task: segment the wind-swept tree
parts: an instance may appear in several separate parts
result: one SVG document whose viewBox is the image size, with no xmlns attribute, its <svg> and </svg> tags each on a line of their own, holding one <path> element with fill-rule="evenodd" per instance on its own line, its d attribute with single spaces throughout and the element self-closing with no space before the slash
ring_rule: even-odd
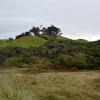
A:
<svg viewBox="0 0 100 100">
<path fill-rule="evenodd" d="M 16 40 L 17 39 L 24 36 L 30 36 L 31 34 L 31 33 L 35 35 L 36 36 L 43 37 L 41 38 L 50 39 L 55 38 L 58 36 L 56 35 L 61 35 L 60 30 L 61 32 L 61 30 L 53 25 L 52 25 L 48 27 L 44 27 L 41 25 L 42 26 L 38 27 L 33 26 L 32 29 L 29 30 L 29 31 L 16 36 Z M 42 27 L 43 27 L 43 28 L 42 29 Z"/>
<path fill-rule="evenodd" d="M 51 25 L 51 26 L 47 28 L 48 35 L 54 37 L 56 37 L 58 34 L 59 36 L 59 34 L 61 30 L 53 25 Z"/>
<path fill-rule="evenodd" d="M 48 39 L 52 38 L 56 38 L 58 36 L 56 35 L 61 35 L 60 30 L 61 32 L 61 30 L 53 25 L 50 26 L 46 28 L 44 26 L 41 31 L 42 31 L 43 34 L 42 35 L 43 37 Z"/>
<path fill-rule="evenodd" d="M 39 36 L 40 28 L 38 27 L 33 26 L 33 27 L 29 32 L 33 33 L 35 36 Z"/>
<path fill-rule="evenodd" d="M 40 36 L 40 32 L 42 32 L 41 36 L 42 35 L 44 36 L 48 36 L 57 37 L 55 36 L 60 35 L 60 32 L 61 30 L 53 25 L 50 26 L 46 28 L 47 27 L 43 27 L 41 30 L 42 25 L 39 27 L 37 27 L 33 26 L 33 27 L 29 32 L 35 33 L 33 34 L 36 36 Z"/>
</svg>

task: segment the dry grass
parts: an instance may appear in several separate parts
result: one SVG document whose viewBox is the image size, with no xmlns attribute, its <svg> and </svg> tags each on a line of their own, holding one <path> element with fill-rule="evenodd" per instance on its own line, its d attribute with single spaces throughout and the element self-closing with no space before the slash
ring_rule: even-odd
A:
<svg viewBox="0 0 100 100">
<path fill-rule="evenodd" d="M 4 96 L 6 97 L 3 99 L 0 97 L 0 100 L 96 100 L 100 100 L 100 72 L 98 71 L 93 71 L 75 72 L 57 73 L 50 73 L 34 74 L 28 75 L 30 74 L 23 74 L 19 72 L 21 71 L 7 70 L 9 71 L 2 70 L 4 71 L 0 71 L 0 96 L 5 95 Z M 7 98 L 8 97 L 10 98 Z"/>
</svg>

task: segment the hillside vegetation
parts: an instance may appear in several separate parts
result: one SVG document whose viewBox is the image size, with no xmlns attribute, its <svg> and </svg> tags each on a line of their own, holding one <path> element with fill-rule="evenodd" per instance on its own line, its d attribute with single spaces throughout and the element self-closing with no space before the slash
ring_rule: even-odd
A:
<svg viewBox="0 0 100 100">
<path fill-rule="evenodd" d="M 60 29 L 52 25 L 48 27 L 34 27 L 30 30 L 17 36 L 16 37 L 14 41 L 11 37 L 7 40 L 1 40 L 0 43 L 0 48 L 1 46 L 0 53 L 0 66 L 5 68 L 10 66 L 11 67 L 15 66 L 16 67 L 25 67 L 32 68 L 33 70 L 33 72 L 47 72 L 50 70 L 55 70 L 59 71 L 64 70 L 81 70 L 100 69 L 100 40 L 92 42 L 87 41 L 82 39 L 76 40 L 74 40 L 64 37 L 61 36 Z M 32 35 L 33 33 L 34 35 L 34 36 Z"/>
<path fill-rule="evenodd" d="M 48 40 L 42 38 L 37 36 L 23 36 L 25 37 L 21 37 L 21 38 L 10 41 L 8 40 L 10 39 L 0 40 L 0 48 L 13 47 L 20 47 L 24 48 L 37 47 L 43 46 Z M 72 40 L 67 38 L 66 38 L 62 36 L 57 36 L 57 40 L 62 40 L 60 41 L 65 40 Z"/>
<path fill-rule="evenodd" d="M 0 48 L 3 48 L 11 46 L 14 47 L 20 47 L 25 48 L 34 47 L 38 47 L 43 46 L 46 42 L 46 40 L 42 38 L 35 36 L 26 36 L 22 37 L 18 39 L 12 41 L 6 40 L 1 40 L 0 43 Z"/>
<path fill-rule="evenodd" d="M 77 41 L 81 43 L 88 43 L 89 41 L 82 39 L 78 39 Z"/>
<path fill-rule="evenodd" d="M 29 66 L 33 68 L 33 70 L 35 69 L 41 71 L 39 72 L 49 69 L 49 70 L 52 69 L 61 70 L 63 69 L 68 70 L 73 69 L 71 70 L 82 69 L 99 69 L 100 59 L 100 48 L 99 41 L 91 42 L 80 42 L 76 40 L 73 40 L 59 36 L 57 39 L 52 40 L 48 40 L 35 36 L 26 36 L 22 37 L 12 41 L 0 41 L 1 45 L 0 46 L 1 47 L 0 52 L 0 62 L 1 66 L 7 67 L 11 66 L 22 67 L 27 67 Z M 40 67 L 37 67 L 38 66 Z"/>
</svg>

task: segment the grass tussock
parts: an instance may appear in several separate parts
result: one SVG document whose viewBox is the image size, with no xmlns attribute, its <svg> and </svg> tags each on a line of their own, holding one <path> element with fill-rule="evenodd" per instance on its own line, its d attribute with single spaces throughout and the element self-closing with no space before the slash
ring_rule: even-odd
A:
<svg viewBox="0 0 100 100">
<path fill-rule="evenodd" d="M 6 87 L 1 84 L 0 85 L 0 100 L 23 100 L 23 96 L 21 90 L 17 88 L 11 91 L 9 91 L 5 88 Z"/>
</svg>

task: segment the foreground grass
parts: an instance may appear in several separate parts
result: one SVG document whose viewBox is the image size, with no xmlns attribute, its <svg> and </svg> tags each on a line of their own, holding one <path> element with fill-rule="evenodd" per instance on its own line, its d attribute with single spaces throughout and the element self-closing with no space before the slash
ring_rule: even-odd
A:
<svg viewBox="0 0 100 100">
<path fill-rule="evenodd" d="M 4 71 L 0 71 L 0 100 L 100 100 L 100 72 L 95 71 L 77 72 L 56 73 L 52 73 L 34 74 L 30 74 L 32 75 L 26 74 L 28 75 L 20 73 L 22 72 L 17 71 L 9 70 L 11 71 L 6 71 L 2 70 Z"/>
<path fill-rule="evenodd" d="M 0 86 L 0 100 L 23 100 L 24 96 L 23 98 L 21 91 L 16 88 L 16 90 L 10 91 L 8 91 L 1 83 Z"/>
</svg>

